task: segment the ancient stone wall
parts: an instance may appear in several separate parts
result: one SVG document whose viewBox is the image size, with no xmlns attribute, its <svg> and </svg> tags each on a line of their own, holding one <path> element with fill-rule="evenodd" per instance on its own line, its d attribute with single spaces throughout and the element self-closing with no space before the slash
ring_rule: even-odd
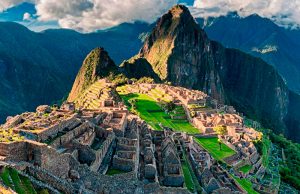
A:
<svg viewBox="0 0 300 194">
<path fill-rule="evenodd" d="M 29 143 L 28 149 L 32 152 L 29 154 L 32 155 L 32 159 L 34 163 L 43 168 L 47 170 L 56 176 L 66 178 L 70 169 L 70 161 L 73 156 L 71 155 L 73 154 L 65 153 L 63 154 L 59 153 L 54 149 L 50 147 L 45 144 L 40 145 L 42 144 Z"/>
<path fill-rule="evenodd" d="M 58 132 L 62 131 L 67 128 L 68 129 L 72 129 L 78 125 L 80 124 L 80 120 L 78 119 L 76 114 L 75 114 L 70 118 L 65 120 L 60 122 L 60 123 L 54 126 L 48 128 L 37 134 L 37 141 L 44 141 L 50 138 L 55 138 L 57 136 Z"/>
<path fill-rule="evenodd" d="M 5 160 L 16 161 L 26 161 L 27 159 L 27 144 L 25 141 L 21 141 L 19 142 L 9 142 L 11 143 L 1 142 L 0 145 L 0 155 L 6 157 Z"/>
<path fill-rule="evenodd" d="M 250 155 L 249 158 L 252 164 L 256 163 L 258 160 L 260 156 L 259 155 L 256 150 L 255 152 Z"/>
<path fill-rule="evenodd" d="M 64 135 L 54 140 L 51 144 L 51 146 L 57 148 L 62 145 L 64 145 L 70 142 L 78 136 L 82 134 L 90 128 L 88 127 L 92 127 L 91 126 L 89 122 L 86 122 L 77 127 L 75 129 L 68 132 Z"/>
<path fill-rule="evenodd" d="M 107 137 L 105 141 L 103 142 L 102 146 L 99 150 L 95 151 L 96 158 L 94 162 L 91 164 L 90 169 L 95 172 L 97 172 L 106 154 L 112 143 L 115 139 L 115 137 L 114 133 L 110 133 Z"/>
<path fill-rule="evenodd" d="M 94 122 L 97 126 L 98 125 L 103 122 L 103 121 L 107 115 L 106 113 L 103 113 L 98 115 L 94 118 Z"/>
<path fill-rule="evenodd" d="M 63 179 L 60 178 L 56 176 L 41 168 L 33 166 L 28 166 L 28 168 L 26 170 L 30 175 L 43 182 L 45 182 L 52 187 L 53 187 L 62 192 L 67 194 L 71 194 L 75 193 L 75 190 L 72 185 Z"/>
<path fill-rule="evenodd" d="M 165 176 L 163 182 L 164 185 L 166 186 L 170 186 L 174 187 L 183 186 L 184 181 L 184 177 L 182 175 L 178 175 L 178 176 L 173 175 L 171 176 Z"/>
<path fill-rule="evenodd" d="M 23 176 L 28 178 L 36 190 L 37 189 L 46 189 L 50 192 L 48 193 L 55 194 L 60 194 L 61 192 L 57 190 L 57 189 L 53 187 L 48 184 L 36 179 L 36 178 L 22 171 L 19 171 L 19 175 L 20 174 Z"/>
<path fill-rule="evenodd" d="M 113 158 L 113 168 L 121 170 L 127 172 L 133 171 L 135 168 L 135 161 L 133 160 L 121 158 L 115 155 Z"/>
</svg>

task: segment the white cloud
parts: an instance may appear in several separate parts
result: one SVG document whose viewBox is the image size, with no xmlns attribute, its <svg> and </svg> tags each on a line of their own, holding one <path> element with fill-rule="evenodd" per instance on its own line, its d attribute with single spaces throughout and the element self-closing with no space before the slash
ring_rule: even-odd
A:
<svg viewBox="0 0 300 194">
<path fill-rule="evenodd" d="M 30 13 L 26 12 L 25 14 L 24 12 L 23 19 L 24 21 L 28 21 L 32 20 L 32 17 Z"/>
<path fill-rule="evenodd" d="M 248 16 L 255 13 L 263 17 L 269 18 L 276 22 L 277 24 L 285 26 L 300 26 L 300 0 L 212 0 L 195 0 L 194 5 L 191 9 L 194 16 L 199 17 L 207 17 L 211 16 L 215 17 L 225 15 L 229 12 L 233 11 L 237 11 L 240 16 Z"/>
<path fill-rule="evenodd" d="M 132 22 L 138 20 L 149 22 L 152 22 L 178 2 L 178 0 L 71 0 L 37 0 L 36 8 L 38 18 L 42 21 L 57 20 L 61 27 L 75 29 L 88 32 L 117 25 L 124 22 Z"/>
<path fill-rule="evenodd" d="M 1 12 L 9 8 L 19 4 L 23 2 L 24 2 L 26 1 L 24 0 L 0 0 L 0 12 Z M 32 0 L 29 0 L 25 2 L 30 2 Z"/>
<path fill-rule="evenodd" d="M 31 2 L 36 4 L 37 13 L 36 17 L 41 21 L 57 21 L 60 26 L 64 28 L 69 28 L 87 32 L 109 27 L 125 22 L 131 22 L 136 20 L 140 20 L 148 22 L 152 22 L 179 1 L 179 0 L 0 0 L 0 11 L 6 10 L 8 8 L 24 2 Z M 242 16 L 247 16 L 255 13 L 263 17 L 266 17 L 271 19 L 280 25 L 289 26 L 300 26 L 300 0 L 195 0 L 194 5 L 189 7 L 192 13 L 196 17 L 204 17 L 225 15 L 229 12 L 236 11 Z M 181 3 L 188 0 L 180 0 Z"/>
<path fill-rule="evenodd" d="M 20 4 L 26 2 L 33 3 L 37 1 L 35 0 L 0 0 L 0 12 L 2 12 L 6 10 L 7 10 L 7 9 Z"/>
</svg>

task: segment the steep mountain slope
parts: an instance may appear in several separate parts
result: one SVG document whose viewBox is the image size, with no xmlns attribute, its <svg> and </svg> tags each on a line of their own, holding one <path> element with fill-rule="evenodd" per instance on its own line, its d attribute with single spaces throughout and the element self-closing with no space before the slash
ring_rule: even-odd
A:
<svg viewBox="0 0 300 194">
<path fill-rule="evenodd" d="M 113 58 L 118 64 L 137 53 L 142 44 L 139 37 L 142 32 L 147 32 L 149 28 L 148 24 L 138 22 L 133 24 L 129 24 L 125 23 L 113 28 L 88 34 L 83 34 L 70 30 L 58 29 L 60 30 L 49 30 L 39 33 L 34 33 L 23 26 L 15 23 L 4 22 L 0 22 L 0 74 L 1 78 L 0 83 L 0 121 L 3 121 L 9 115 L 14 115 L 26 111 L 34 110 L 37 105 L 44 104 L 50 104 L 65 97 L 70 89 L 81 64 L 87 54 L 93 49 L 100 46 L 106 48 L 110 53 Z"/>
<path fill-rule="evenodd" d="M 299 95 L 294 92 L 290 92 L 289 99 L 289 105 L 288 114 L 286 118 L 285 117 L 285 122 L 287 126 L 288 130 L 286 134 L 288 138 L 297 142 L 300 143 L 300 110 L 300 95 Z"/>
<path fill-rule="evenodd" d="M 108 76 L 109 74 L 117 71 L 117 67 L 110 57 L 109 57 L 107 52 L 102 48 L 96 48 L 88 55 L 84 61 L 82 66 L 79 71 L 76 78 L 71 91 L 68 98 L 68 101 L 74 101 L 84 90 L 97 81 L 97 80 Z"/>
<path fill-rule="evenodd" d="M 202 90 L 222 102 L 231 104 L 238 108 L 238 110 L 245 113 L 249 116 L 259 120 L 268 126 L 280 131 L 285 129 L 284 119 L 288 113 L 289 92 L 283 80 L 273 67 L 269 65 L 262 60 L 249 55 L 234 49 L 227 49 L 218 43 L 209 40 L 206 34 L 195 21 L 186 7 L 179 5 L 174 7 L 166 14 L 159 19 L 156 26 L 146 41 L 140 52 L 136 57 L 144 58 L 150 63 L 158 76 L 164 81 L 169 81 L 176 85 Z"/>
<path fill-rule="evenodd" d="M 216 18 L 209 18 L 209 20 L 197 19 L 198 22 L 207 33 L 210 39 L 220 42 L 225 46 L 229 48 L 236 48 L 263 59 L 270 64 L 274 66 L 287 82 L 290 89 L 299 93 L 300 91 L 300 63 L 299 65 L 300 57 L 300 30 L 295 30 L 287 29 L 278 26 L 268 19 L 256 15 L 252 15 L 244 18 L 240 17 L 235 13 L 228 14 L 230 15 Z"/>
<path fill-rule="evenodd" d="M 129 60 L 124 61 L 120 66 L 119 71 L 124 74 L 129 78 L 134 78 L 139 79 L 143 77 L 152 77 L 156 82 L 160 82 L 161 80 L 157 74 L 156 74 L 152 68 L 151 64 L 145 59 L 143 58 L 134 58 L 134 57 Z"/>
</svg>

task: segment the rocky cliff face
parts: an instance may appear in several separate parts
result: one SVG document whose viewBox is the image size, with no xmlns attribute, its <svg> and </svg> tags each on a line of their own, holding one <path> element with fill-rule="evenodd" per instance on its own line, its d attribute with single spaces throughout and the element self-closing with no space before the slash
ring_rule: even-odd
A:
<svg viewBox="0 0 300 194">
<path fill-rule="evenodd" d="M 109 57 L 107 52 L 102 48 L 96 48 L 88 55 L 84 61 L 82 66 L 79 71 L 76 78 L 71 91 L 68 98 L 68 101 L 74 101 L 78 96 L 78 95 L 91 85 L 97 81 L 99 79 L 107 76 L 112 72 L 113 72 L 117 71 L 117 67 L 110 57 Z"/>
<path fill-rule="evenodd" d="M 237 50 L 224 48 L 221 44 L 209 40 L 204 32 L 195 21 L 187 8 L 181 5 L 177 5 L 166 14 L 159 19 L 155 27 L 137 56 L 146 59 L 151 65 L 156 74 L 163 80 L 172 82 L 175 85 L 179 85 L 184 87 L 202 90 L 221 102 L 227 103 L 236 106 L 238 110 L 245 113 L 253 118 L 261 121 L 268 126 L 280 130 L 285 128 L 284 119 L 288 113 L 289 92 L 283 80 L 273 67 L 261 60 L 244 53 Z"/>
<path fill-rule="evenodd" d="M 289 108 L 287 117 L 285 118 L 285 122 L 287 126 L 288 130 L 286 133 L 286 134 L 288 138 L 297 142 L 300 143 L 300 102 L 300 95 L 294 92 L 290 92 L 289 99 L 290 103 L 289 104 Z"/>
</svg>

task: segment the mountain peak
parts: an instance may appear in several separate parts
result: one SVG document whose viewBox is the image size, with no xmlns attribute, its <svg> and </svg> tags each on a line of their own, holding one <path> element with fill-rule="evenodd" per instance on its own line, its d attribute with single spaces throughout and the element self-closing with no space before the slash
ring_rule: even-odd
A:
<svg viewBox="0 0 300 194">
<path fill-rule="evenodd" d="M 91 51 L 84 61 L 82 66 L 78 73 L 74 83 L 72 89 L 68 98 L 68 101 L 74 101 L 78 96 L 83 91 L 98 80 L 109 75 L 110 72 L 115 72 L 117 69 L 117 67 L 110 57 L 105 49 L 101 47 L 100 47 Z"/>
<path fill-rule="evenodd" d="M 156 28 L 159 29 L 167 31 L 169 31 L 169 34 L 174 34 L 173 32 L 177 30 L 180 25 L 181 27 L 181 29 L 186 28 L 196 28 L 200 30 L 200 29 L 187 7 L 183 5 L 175 5 L 165 14 L 160 18 L 157 24 Z"/>
<path fill-rule="evenodd" d="M 183 14 L 187 14 L 191 15 L 187 7 L 183 5 L 178 4 L 178 5 L 173 6 L 169 11 L 169 14 L 170 12 L 173 16 L 174 17 L 179 17 L 183 15 Z"/>
<path fill-rule="evenodd" d="M 207 41 L 204 41 L 207 39 L 204 31 L 199 27 L 186 6 L 182 5 L 176 5 L 160 18 L 152 32 L 145 42 L 145 43 L 141 50 L 140 49 L 139 57 L 146 58 L 148 62 L 152 65 L 154 71 L 159 76 L 161 80 L 166 80 L 170 74 L 169 70 L 168 63 L 170 56 L 174 54 L 174 48 L 179 47 L 183 44 L 194 46 L 204 48 L 203 44 Z"/>
</svg>

